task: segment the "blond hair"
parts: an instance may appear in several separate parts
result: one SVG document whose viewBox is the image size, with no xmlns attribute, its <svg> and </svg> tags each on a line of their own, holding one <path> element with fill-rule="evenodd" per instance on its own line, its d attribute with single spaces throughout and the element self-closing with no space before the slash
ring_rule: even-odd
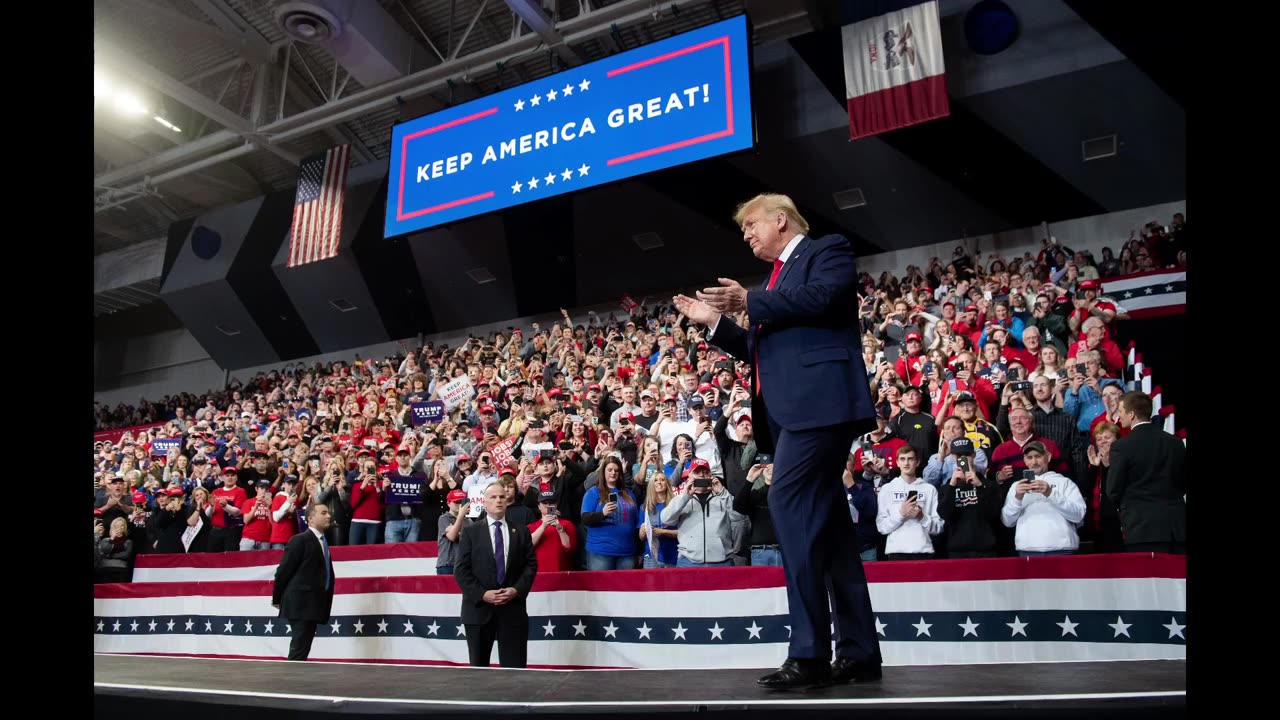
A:
<svg viewBox="0 0 1280 720">
<path fill-rule="evenodd" d="M 762 193 L 740 204 L 734 213 L 734 221 L 739 227 L 743 226 L 746 216 L 751 210 L 760 209 L 769 214 L 783 212 L 788 216 L 790 224 L 801 233 L 808 233 L 809 225 L 800 214 L 791 198 L 785 195 L 779 194 Z"/>
</svg>

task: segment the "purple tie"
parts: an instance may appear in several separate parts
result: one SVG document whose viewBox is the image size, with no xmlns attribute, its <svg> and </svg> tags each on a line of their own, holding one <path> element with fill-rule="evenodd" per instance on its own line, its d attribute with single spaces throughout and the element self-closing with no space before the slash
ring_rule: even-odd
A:
<svg viewBox="0 0 1280 720">
<path fill-rule="evenodd" d="M 494 542 L 497 583 L 501 586 L 505 584 L 505 576 L 504 545 L 501 520 L 494 523 Z"/>
</svg>

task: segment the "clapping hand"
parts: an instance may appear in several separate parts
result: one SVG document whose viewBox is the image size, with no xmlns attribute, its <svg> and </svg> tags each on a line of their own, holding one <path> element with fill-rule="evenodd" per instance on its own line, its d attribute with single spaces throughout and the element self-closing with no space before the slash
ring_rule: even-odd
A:
<svg viewBox="0 0 1280 720">
<path fill-rule="evenodd" d="M 691 320 L 709 326 L 716 324 L 721 315 L 719 311 L 703 300 L 690 298 L 684 295 L 675 295 L 672 300 L 679 311 Z"/>
</svg>

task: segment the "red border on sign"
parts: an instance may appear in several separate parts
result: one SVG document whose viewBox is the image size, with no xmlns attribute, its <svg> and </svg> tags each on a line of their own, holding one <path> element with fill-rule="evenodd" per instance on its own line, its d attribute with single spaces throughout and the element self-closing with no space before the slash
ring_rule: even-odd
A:
<svg viewBox="0 0 1280 720">
<path fill-rule="evenodd" d="M 610 166 L 732 135 L 734 130 L 730 43 L 728 35 L 717 38 L 636 63 L 609 71 L 606 77 L 613 77 L 620 74 L 648 66 L 690 53 L 719 45 L 723 46 L 726 89 L 726 129 L 708 134 L 645 150 L 608 160 L 606 165 Z"/>
<path fill-rule="evenodd" d="M 413 133 L 402 138 L 401 163 L 399 174 L 399 185 L 397 201 L 397 222 L 402 221 L 433 212 L 439 211 L 465 204 L 494 197 L 495 193 L 491 191 L 418 210 L 405 214 L 403 207 L 404 184 L 407 158 L 407 146 L 409 141 L 423 136 L 464 124 L 468 122 L 492 115 L 499 111 L 496 106 L 486 110 Z"/>
</svg>

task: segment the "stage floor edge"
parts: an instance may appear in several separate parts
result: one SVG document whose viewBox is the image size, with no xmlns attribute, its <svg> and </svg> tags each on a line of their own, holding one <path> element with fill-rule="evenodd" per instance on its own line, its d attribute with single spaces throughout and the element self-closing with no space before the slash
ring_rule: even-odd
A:
<svg viewBox="0 0 1280 720">
<path fill-rule="evenodd" d="M 213 659 L 94 654 L 95 718 L 174 709 L 185 718 L 236 716 L 236 720 L 331 715 L 398 715 L 475 718 L 475 712 L 539 717 L 608 713 L 612 719 L 661 713 L 729 711 L 736 717 L 776 717 L 779 710 L 814 718 L 838 712 L 876 710 L 876 717 L 946 713 L 947 717 L 990 717 L 1016 710 L 1023 716 L 1062 717 L 1100 710 L 1165 718 L 1185 712 L 1185 660 L 910 666 L 888 667 L 881 682 L 843 685 L 807 692 L 771 692 L 757 688 L 754 681 L 767 670 L 618 670 L 614 671 L 512 670 L 374 664 Z"/>
</svg>

